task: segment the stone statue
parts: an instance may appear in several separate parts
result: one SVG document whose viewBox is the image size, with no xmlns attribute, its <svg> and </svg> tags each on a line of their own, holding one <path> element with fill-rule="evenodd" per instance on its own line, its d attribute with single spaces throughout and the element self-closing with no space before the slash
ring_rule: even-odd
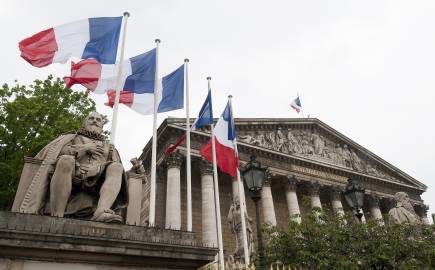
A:
<svg viewBox="0 0 435 270">
<path fill-rule="evenodd" d="M 37 214 L 49 214 L 60 218 L 65 216 L 104 222 L 123 222 L 121 213 L 128 203 L 127 179 L 119 156 L 113 145 L 106 141 L 103 131 L 104 120 L 98 112 L 92 112 L 85 119 L 83 128 L 77 131 L 64 134 L 55 139 L 46 146 L 35 156 L 35 160 L 43 161 L 34 169 L 32 178 L 27 179 L 22 176 L 12 211 Z M 23 175 L 29 175 L 25 166 L 23 170 Z"/>
<path fill-rule="evenodd" d="M 231 205 L 227 218 L 227 220 L 230 224 L 232 233 L 235 235 L 236 241 L 236 247 L 234 252 L 233 257 L 236 262 L 244 263 L 244 253 L 243 242 L 242 225 L 240 209 L 240 202 L 238 197 L 236 197 Z M 251 256 L 253 249 L 253 245 L 252 230 L 251 226 L 252 220 L 245 211 L 245 213 L 247 241 L 249 253 L 249 256 Z"/>
<path fill-rule="evenodd" d="M 411 203 L 407 193 L 403 192 L 397 192 L 394 196 L 394 198 L 396 205 L 390 210 L 388 214 L 392 223 L 399 224 L 405 224 L 403 223 L 412 224 L 419 224 L 421 223 L 420 219 L 416 213 Z"/>
</svg>

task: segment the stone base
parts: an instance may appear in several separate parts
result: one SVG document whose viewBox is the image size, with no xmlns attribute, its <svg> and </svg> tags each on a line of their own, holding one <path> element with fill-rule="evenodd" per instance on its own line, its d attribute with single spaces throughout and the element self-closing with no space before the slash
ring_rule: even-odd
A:
<svg viewBox="0 0 435 270">
<path fill-rule="evenodd" d="M 217 249 L 204 247 L 195 243 L 194 233 L 136 226 L 111 224 L 71 219 L 6 212 L 0 212 L 0 270 L 44 269 L 195 269 L 212 261 L 217 253 Z"/>
</svg>

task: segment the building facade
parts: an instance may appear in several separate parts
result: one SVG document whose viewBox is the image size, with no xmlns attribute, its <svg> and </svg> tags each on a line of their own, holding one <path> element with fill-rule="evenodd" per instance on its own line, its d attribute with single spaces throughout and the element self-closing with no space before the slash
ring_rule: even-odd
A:
<svg viewBox="0 0 435 270">
<path fill-rule="evenodd" d="M 425 185 L 317 119 L 310 118 L 274 119 L 257 118 L 253 119 L 241 118 L 235 120 L 239 154 L 241 164 L 247 163 L 251 155 L 255 155 L 262 165 L 268 167 L 269 171 L 262 193 L 262 222 L 272 225 L 284 227 L 290 219 L 300 222 L 309 211 L 315 207 L 331 209 L 336 212 L 349 211 L 342 194 L 348 178 L 357 179 L 366 190 L 363 210 L 365 219 L 375 219 L 382 223 L 383 217 L 393 206 L 393 197 L 396 192 L 401 191 L 407 192 L 417 213 L 427 222 L 427 207 L 421 199 L 421 194 L 427 189 Z M 185 118 L 167 118 L 158 129 L 157 156 L 156 201 L 156 226 L 186 231 L 187 215 L 187 208 L 185 156 L 186 150 L 184 145 L 180 146 L 177 152 L 166 156 L 164 150 L 178 139 L 185 129 Z M 192 202 L 193 230 L 197 235 L 199 241 L 211 246 L 217 246 L 214 200 L 213 195 L 213 173 L 211 165 L 200 157 L 199 151 L 211 137 L 207 129 L 191 132 L 192 172 Z M 234 253 L 236 239 L 227 220 L 233 199 L 237 194 L 237 186 L 231 177 L 219 171 L 220 207 L 225 255 Z M 141 224 L 146 224 L 148 219 L 149 203 L 149 181 L 145 181 L 142 188 Z M 255 208 L 245 189 L 248 215 L 252 218 L 251 228 L 255 239 Z M 151 160 L 151 141 L 149 141 L 140 157 L 149 173 Z"/>
</svg>

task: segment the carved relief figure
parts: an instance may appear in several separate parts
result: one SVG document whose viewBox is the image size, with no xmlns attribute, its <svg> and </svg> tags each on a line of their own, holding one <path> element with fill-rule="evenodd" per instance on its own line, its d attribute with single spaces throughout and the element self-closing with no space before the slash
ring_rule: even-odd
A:
<svg viewBox="0 0 435 270">
<path fill-rule="evenodd" d="M 287 139 L 287 148 L 290 154 L 291 153 L 300 153 L 300 146 L 296 138 L 293 134 L 290 128 L 288 128 Z"/>
<path fill-rule="evenodd" d="M 364 172 L 364 165 L 362 161 L 356 153 L 356 152 L 352 150 L 351 153 L 351 164 L 353 169 L 359 172 Z"/>
<path fill-rule="evenodd" d="M 345 143 L 343 146 L 342 157 L 344 162 L 343 162 L 346 167 L 351 167 L 352 165 L 351 157 L 351 153 L 347 145 Z"/>
<path fill-rule="evenodd" d="M 314 150 L 314 154 L 320 156 L 324 155 L 323 154 L 323 152 L 325 145 L 325 143 L 319 134 L 318 134 L 313 131 L 311 135 L 311 141 L 313 145 Z"/>
<path fill-rule="evenodd" d="M 83 128 L 77 131 L 61 135 L 45 147 L 36 155 L 36 159 L 42 160 L 42 163 L 27 184 L 21 179 L 12 211 L 39 214 L 50 214 L 57 217 L 68 216 L 106 222 L 122 222 L 120 213 L 127 203 L 127 180 L 119 156 L 114 146 L 108 143 L 102 134 L 103 128 L 103 118 L 98 112 L 92 112 L 86 117 Z M 23 168 L 23 175 L 29 173 Z"/>
<path fill-rule="evenodd" d="M 231 205 L 227 218 L 227 220 L 230 224 L 232 233 L 235 235 L 236 243 L 236 247 L 234 252 L 233 257 L 236 262 L 244 263 L 243 234 L 242 233 L 242 223 L 240 209 L 240 202 L 237 196 Z M 252 230 L 251 226 L 252 220 L 245 211 L 247 242 L 248 244 L 249 256 L 251 256 L 253 249 L 253 245 Z"/>
<path fill-rule="evenodd" d="M 275 149 L 278 151 L 282 151 L 284 149 L 282 149 L 284 145 L 285 139 L 285 137 L 282 131 L 281 127 L 279 127 L 276 133 L 276 138 L 275 136 L 276 141 L 276 145 Z"/>
<path fill-rule="evenodd" d="M 392 223 L 399 224 L 407 223 L 410 224 L 419 224 L 421 223 L 420 219 L 416 213 L 411 203 L 407 193 L 403 192 L 397 192 L 394 197 L 395 202 L 396 206 L 390 210 L 388 214 Z"/>
</svg>

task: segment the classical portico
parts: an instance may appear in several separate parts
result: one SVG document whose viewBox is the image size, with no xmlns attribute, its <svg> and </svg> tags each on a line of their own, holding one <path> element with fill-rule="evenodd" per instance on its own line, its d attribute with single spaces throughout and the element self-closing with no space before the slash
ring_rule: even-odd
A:
<svg viewBox="0 0 435 270">
<path fill-rule="evenodd" d="M 290 219 L 300 223 L 306 214 L 313 209 L 330 209 L 339 215 L 351 211 L 346 203 L 342 194 L 348 178 L 357 179 L 366 190 L 363 211 L 365 220 L 375 220 L 381 224 L 385 224 L 383 218 L 393 206 L 391 202 L 395 192 L 402 191 L 407 192 L 416 211 L 421 217 L 423 222 L 428 222 L 426 217 L 427 209 L 420 196 L 426 189 L 425 185 L 332 128 L 317 119 L 303 118 L 305 119 L 235 119 L 239 154 L 242 165 L 248 161 L 251 155 L 255 155 L 262 164 L 268 168 L 267 178 L 261 194 L 262 222 L 274 226 L 285 226 Z M 185 158 L 186 150 L 183 144 L 178 148 L 178 152 L 169 156 L 164 155 L 164 149 L 175 142 L 184 131 L 185 119 L 179 118 L 167 118 L 158 129 L 158 159 L 156 215 L 156 225 L 168 228 L 186 230 L 186 199 Z M 213 177 L 211 165 L 200 157 L 199 151 L 209 138 L 209 130 L 204 129 L 191 132 L 192 158 L 192 189 L 193 229 L 206 245 L 213 246 L 217 245 L 215 216 L 216 214 L 213 194 Z M 235 241 L 226 219 L 238 184 L 229 176 L 219 172 L 220 207 L 225 254 L 229 255 L 234 249 Z M 149 186 L 145 186 L 142 207 L 142 223 L 147 221 Z M 151 141 L 145 147 L 141 156 L 144 165 L 149 171 Z M 246 203 L 249 216 L 255 217 L 253 202 L 248 197 Z"/>
</svg>

